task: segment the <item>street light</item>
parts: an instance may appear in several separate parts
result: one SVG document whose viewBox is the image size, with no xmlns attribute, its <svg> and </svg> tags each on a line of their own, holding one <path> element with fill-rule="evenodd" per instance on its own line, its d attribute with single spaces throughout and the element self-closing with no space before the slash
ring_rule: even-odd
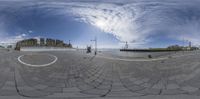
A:
<svg viewBox="0 0 200 99">
<path fill-rule="evenodd" d="M 97 55 L 97 38 L 96 36 L 94 40 L 90 40 L 93 41 L 95 42 L 95 55 Z"/>
</svg>

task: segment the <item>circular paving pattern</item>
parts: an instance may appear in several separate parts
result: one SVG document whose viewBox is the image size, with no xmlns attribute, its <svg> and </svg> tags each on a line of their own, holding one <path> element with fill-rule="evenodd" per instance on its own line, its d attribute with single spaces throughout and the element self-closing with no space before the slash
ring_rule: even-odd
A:
<svg viewBox="0 0 200 99">
<path fill-rule="evenodd" d="M 39 53 L 41 54 L 34 54 L 22 55 L 18 57 L 18 61 L 22 64 L 27 65 L 25 66 L 37 67 L 41 67 L 48 66 L 53 64 L 57 61 L 57 57 L 53 55 L 49 54 L 43 54 Z"/>
</svg>

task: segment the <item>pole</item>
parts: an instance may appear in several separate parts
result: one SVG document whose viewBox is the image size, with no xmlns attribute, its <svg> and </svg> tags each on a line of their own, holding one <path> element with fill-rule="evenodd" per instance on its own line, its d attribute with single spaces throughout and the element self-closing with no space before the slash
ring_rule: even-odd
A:
<svg viewBox="0 0 200 99">
<path fill-rule="evenodd" d="M 90 40 L 93 41 L 95 42 L 95 53 L 93 54 L 97 55 L 97 38 L 96 36 L 94 40 Z"/>
<path fill-rule="evenodd" d="M 185 39 L 183 37 L 183 53 L 184 55 L 185 45 Z"/>
<path fill-rule="evenodd" d="M 95 37 L 95 55 L 97 55 L 97 37 Z"/>
</svg>

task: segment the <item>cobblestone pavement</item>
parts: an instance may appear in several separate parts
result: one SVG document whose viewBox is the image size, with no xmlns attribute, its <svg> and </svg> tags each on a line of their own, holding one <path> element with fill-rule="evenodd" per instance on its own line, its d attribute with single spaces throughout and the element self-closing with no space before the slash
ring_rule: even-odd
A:
<svg viewBox="0 0 200 99">
<path fill-rule="evenodd" d="M 80 52 L 74 51 L 52 52 L 27 52 L 5 51 L 0 51 L 0 97 L 8 97 L 15 99 L 34 98 L 49 99 L 82 98 L 86 99 L 91 98 L 135 98 L 142 97 L 146 99 L 153 98 L 162 98 L 168 96 L 172 97 L 177 96 L 187 98 L 185 97 L 191 98 L 192 97 L 198 99 L 200 95 L 200 54 L 186 55 L 183 57 L 174 57 L 162 60 L 142 61 L 123 61 L 111 59 L 111 60 L 101 57 L 96 57 Z M 18 61 L 18 56 L 25 55 L 21 60 L 27 63 L 36 64 L 50 62 L 54 60 L 52 57 L 46 58 L 48 53 L 49 54 L 57 57 L 57 61 L 53 64 L 46 66 L 39 67 L 29 66 L 22 64 Z"/>
</svg>

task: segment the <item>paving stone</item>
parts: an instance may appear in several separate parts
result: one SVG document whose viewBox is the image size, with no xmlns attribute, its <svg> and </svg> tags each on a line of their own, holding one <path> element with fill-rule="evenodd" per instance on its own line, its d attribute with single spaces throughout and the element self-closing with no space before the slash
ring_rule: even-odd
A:
<svg viewBox="0 0 200 99">
<path fill-rule="evenodd" d="M 198 88 L 189 86 L 185 86 L 180 88 L 183 90 L 189 92 L 193 92 L 198 90 Z"/>
<path fill-rule="evenodd" d="M 200 95 L 199 87 L 199 70 L 198 63 L 200 55 L 192 56 L 191 57 L 177 58 L 166 60 L 163 64 L 159 61 L 145 62 L 127 62 L 111 60 L 95 57 L 92 61 L 88 55 L 86 60 L 82 57 L 86 57 L 86 54 L 63 52 L 45 52 L 47 53 L 51 53 L 55 55 L 59 58 L 59 62 L 47 67 L 35 68 L 24 66 L 17 62 L 9 62 L 7 61 L 13 60 L 18 61 L 14 58 L 27 53 L 22 52 L 18 52 L 18 54 L 14 53 L 12 57 L 10 56 L 3 56 L 7 57 L 4 61 L 0 61 L 0 87 L 0 96 L 10 96 L 8 95 L 19 97 L 19 93 L 26 96 L 37 97 L 43 99 L 58 99 L 75 98 L 73 99 L 81 98 L 79 99 L 86 98 L 84 99 L 93 98 L 109 98 L 114 99 L 118 97 L 122 98 L 129 97 L 129 98 L 138 97 L 145 95 L 149 96 L 154 95 L 158 95 L 162 96 L 186 94 L 193 96 Z M 6 64 L 4 63 L 9 63 L 9 66 L 5 68 L 1 64 Z M 195 58 L 193 60 L 187 61 L 191 58 Z"/>
<path fill-rule="evenodd" d="M 180 86 L 176 84 L 168 84 L 167 87 L 167 89 L 176 89 L 180 88 Z"/>
</svg>

